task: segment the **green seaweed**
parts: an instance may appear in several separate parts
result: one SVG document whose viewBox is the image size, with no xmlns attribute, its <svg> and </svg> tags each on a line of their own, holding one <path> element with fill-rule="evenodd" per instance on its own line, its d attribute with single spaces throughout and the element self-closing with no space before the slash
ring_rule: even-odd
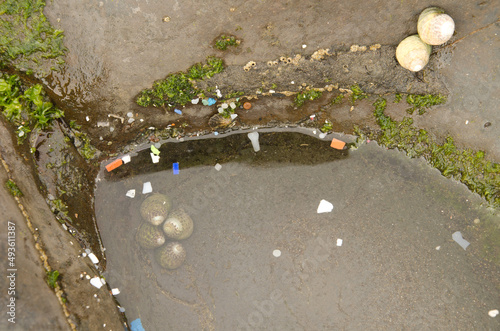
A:
<svg viewBox="0 0 500 331">
<path fill-rule="evenodd" d="M 41 0 L 5 0 L 0 3 L 0 62 L 1 66 L 10 65 L 18 70 L 30 73 L 34 72 L 42 76 L 46 76 L 49 72 L 45 67 L 49 66 L 53 70 L 59 69 L 64 62 L 63 57 L 66 51 L 63 42 L 64 35 L 62 30 L 56 29 L 52 26 L 43 13 L 45 6 L 45 1 Z M 44 67 L 44 63 L 48 64 Z"/>
<path fill-rule="evenodd" d="M 406 98 L 406 101 L 411 107 L 407 109 L 408 114 L 412 115 L 416 109 L 419 115 L 423 115 L 426 111 L 428 109 L 433 106 L 445 103 L 447 99 L 445 96 L 439 95 L 434 95 L 430 94 L 422 95 L 409 94 Z"/>
<path fill-rule="evenodd" d="M 237 37 L 230 35 L 221 35 L 215 40 L 214 47 L 220 50 L 226 50 L 230 46 L 238 46 L 241 42 L 235 38 Z"/>
<path fill-rule="evenodd" d="M 440 144 L 425 131 L 415 127 L 411 118 L 405 118 L 399 122 L 392 119 L 384 113 L 387 104 L 385 99 L 379 98 L 374 104 L 375 108 L 374 115 L 379 125 L 382 130 L 378 138 L 379 143 L 389 148 L 397 148 L 405 152 L 409 157 L 424 157 L 431 165 L 439 170 L 444 176 L 458 180 L 464 184 L 472 191 L 480 195 L 494 207 L 500 207 L 500 164 L 486 160 L 484 151 L 474 151 L 470 149 L 460 149 L 454 143 L 452 137 L 447 137 L 444 142 Z"/>
<path fill-rule="evenodd" d="M 60 275 L 60 274 L 57 270 L 54 270 L 46 272 L 47 280 L 47 284 L 53 289 L 56 287 L 58 279 L 59 279 Z"/>
<path fill-rule="evenodd" d="M 339 95 L 332 99 L 331 102 L 332 105 L 339 104 L 343 101 L 344 97 L 344 94 L 339 94 Z"/>
<path fill-rule="evenodd" d="M 63 111 L 54 106 L 48 99 L 40 84 L 36 84 L 28 88 L 23 92 L 20 80 L 17 75 L 2 75 L 0 78 L 0 108 L 3 114 L 16 128 L 16 134 L 19 144 L 22 144 L 31 131 L 38 128 L 43 130 L 48 128 L 51 124 L 53 120 L 63 117 L 64 115 Z"/>
<path fill-rule="evenodd" d="M 224 70 L 224 64 L 222 59 L 214 57 L 208 57 L 206 64 L 198 63 L 192 66 L 185 72 L 181 72 L 168 75 L 165 79 L 159 80 L 154 83 L 152 88 L 141 91 L 136 100 L 137 104 L 143 107 L 153 106 L 156 107 L 166 107 L 171 108 L 177 105 L 184 106 L 199 94 L 204 92 L 197 89 L 193 83 L 198 80 L 202 80 L 206 78 L 210 78 Z"/>
<path fill-rule="evenodd" d="M 8 179 L 5 184 L 6 187 L 9 191 L 11 195 L 15 197 L 20 197 L 24 195 L 17 185 L 12 179 Z"/>
<path fill-rule="evenodd" d="M 311 89 L 312 90 L 307 90 L 299 92 L 296 96 L 295 99 L 294 103 L 296 107 L 300 107 L 303 106 L 306 101 L 309 101 L 317 99 L 321 97 L 323 92 L 315 90 Z"/>
<path fill-rule="evenodd" d="M 333 126 L 331 122 L 327 120 L 325 120 L 325 122 L 321 129 L 320 130 L 324 133 L 326 133 L 332 130 L 333 130 Z"/>
</svg>

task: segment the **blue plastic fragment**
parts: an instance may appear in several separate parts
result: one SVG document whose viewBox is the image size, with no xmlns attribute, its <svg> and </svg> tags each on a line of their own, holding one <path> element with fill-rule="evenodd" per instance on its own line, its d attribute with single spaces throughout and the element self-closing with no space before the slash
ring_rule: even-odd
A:
<svg viewBox="0 0 500 331">
<path fill-rule="evenodd" d="M 137 320 L 132 321 L 130 325 L 131 331 L 145 331 L 145 330 L 142 325 L 140 318 L 135 319 Z"/>
<path fill-rule="evenodd" d="M 208 106 L 214 105 L 216 102 L 216 100 L 212 98 L 209 98 L 208 101 Z"/>
<path fill-rule="evenodd" d="M 174 112 L 180 115 L 182 115 L 182 111 L 178 109 L 174 109 Z"/>
<path fill-rule="evenodd" d="M 173 163 L 173 173 L 174 175 L 178 175 L 179 173 L 179 163 Z"/>
</svg>

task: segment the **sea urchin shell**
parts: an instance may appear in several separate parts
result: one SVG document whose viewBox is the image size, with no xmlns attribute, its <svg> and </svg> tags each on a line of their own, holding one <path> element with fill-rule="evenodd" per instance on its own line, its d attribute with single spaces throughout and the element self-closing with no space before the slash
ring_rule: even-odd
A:
<svg viewBox="0 0 500 331">
<path fill-rule="evenodd" d="M 140 246 L 146 249 L 151 249 L 159 247 L 165 243 L 165 237 L 162 232 L 159 228 L 149 223 L 142 223 L 137 231 L 136 236 L 136 240 Z"/>
<path fill-rule="evenodd" d="M 156 252 L 156 259 L 162 268 L 169 269 L 175 269 L 182 265 L 186 257 L 186 252 L 183 246 L 178 242 L 171 242 L 166 245 L 160 248 Z"/>
<path fill-rule="evenodd" d="M 144 220 L 154 225 L 160 225 L 166 218 L 171 208 L 172 204 L 170 199 L 166 196 L 162 194 L 157 193 L 152 195 L 145 199 L 141 205 L 140 210 L 141 215 Z"/>
<path fill-rule="evenodd" d="M 190 216 L 182 209 L 178 209 L 171 212 L 163 225 L 163 230 L 167 237 L 177 240 L 181 240 L 186 239 L 190 237 L 193 231 L 193 222 Z"/>
</svg>

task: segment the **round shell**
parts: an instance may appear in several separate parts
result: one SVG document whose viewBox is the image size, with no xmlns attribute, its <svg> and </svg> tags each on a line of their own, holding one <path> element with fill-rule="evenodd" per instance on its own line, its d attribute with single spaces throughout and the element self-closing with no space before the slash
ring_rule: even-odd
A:
<svg viewBox="0 0 500 331">
<path fill-rule="evenodd" d="M 455 29 L 455 25 L 453 19 L 449 15 L 445 14 L 443 9 L 436 7 L 431 7 L 424 10 L 419 17 L 417 27 L 418 34 L 422 41 L 430 45 L 440 45 L 446 43 L 452 36 Z"/>
<path fill-rule="evenodd" d="M 152 195 L 145 199 L 141 205 L 140 210 L 141 215 L 144 220 L 154 225 L 160 225 L 166 218 L 172 206 L 171 200 L 166 196 L 162 194 L 157 193 Z"/>
<path fill-rule="evenodd" d="M 190 216 L 182 209 L 178 209 L 171 212 L 163 225 L 163 230 L 167 237 L 172 239 L 179 240 L 188 239 L 186 238 L 190 237 L 193 231 L 193 222 Z"/>
<path fill-rule="evenodd" d="M 162 268 L 169 269 L 175 269 L 182 265 L 186 257 L 186 252 L 183 246 L 178 242 L 171 242 L 166 245 L 160 248 L 156 252 L 156 259 Z"/>
<path fill-rule="evenodd" d="M 404 39 L 398 46 L 396 50 L 396 57 L 401 66 L 411 71 L 419 71 L 427 65 L 431 51 L 431 46 L 424 43 L 417 35 L 413 35 Z"/>
<path fill-rule="evenodd" d="M 153 249 L 159 247 L 165 243 L 165 237 L 161 230 L 157 227 L 149 223 L 142 223 L 138 230 L 136 234 L 136 240 L 138 244 L 142 247 L 146 249 Z"/>
</svg>

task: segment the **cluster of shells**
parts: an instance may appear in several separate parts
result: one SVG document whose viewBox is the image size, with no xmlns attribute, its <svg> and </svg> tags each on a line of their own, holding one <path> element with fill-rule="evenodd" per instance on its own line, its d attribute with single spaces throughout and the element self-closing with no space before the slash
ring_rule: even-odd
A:
<svg viewBox="0 0 500 331">
<path fill-rule="evenodd" d="M 141 205 L 140 210 L 141 217 L 144 221 L 139 227 L 136 233 L 136 241 L 143 249 L 155 250 L 155 259 L 162 268 L 173 270 L 182 265 L 186 257 L 186 250 L 179 241 L 190 237 L 194 228 L 192 218 L 181 208 L 172 210 L 172 201 L 166 196 L 159 193 L 155 193 L 144 200 Z"/>
<path fill-rule="evenodd" d="M 418 34 L 407 37 L 399 44 L 396 50 L 396 57 L 401 66 L 411 71 L 420 71 L 427 65 L 432 49 L 432 45 L 441 45 L 447 42 L 452 36 L 455 29 L 455 25 L 453 20 L 443 9 L 436 7 L 428 7 L 419 15 L 417 27 Z"/>
</svg>

